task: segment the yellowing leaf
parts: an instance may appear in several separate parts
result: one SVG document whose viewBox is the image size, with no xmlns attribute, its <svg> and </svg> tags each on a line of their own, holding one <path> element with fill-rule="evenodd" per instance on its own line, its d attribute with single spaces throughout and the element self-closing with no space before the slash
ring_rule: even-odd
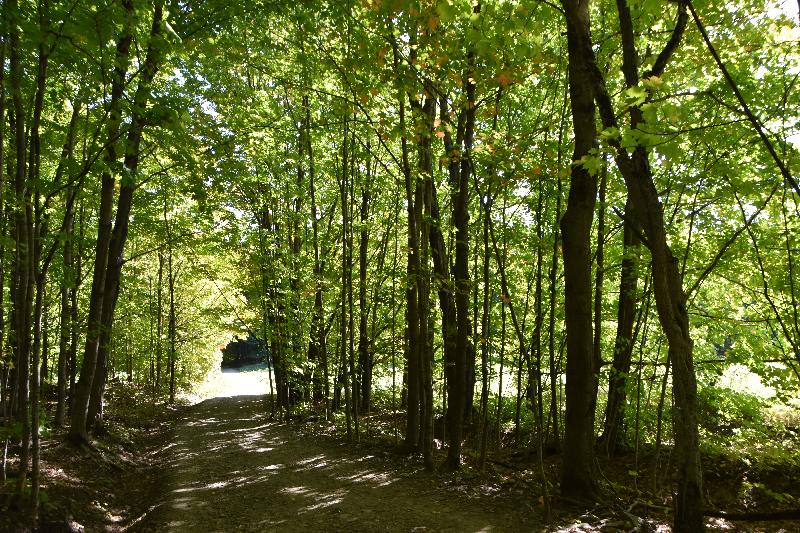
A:
<svg viewBox="0 0 800 533">
<path fill-rule="evenodd" d="M 663 85 L 663 81 L 660 77 L 656 76 L 651 76 L 651 77 L 643 79 L 642 82 L 643 85 L 652 91 L 656 91 Z"/>
<path fill-rule="evenodd" d="M 501 87 L 505 88 L 509 86 L 513 82 L 513 78 L 507 71 L 503 71 L 497 76 L 497 80 Z"/>
</svg>

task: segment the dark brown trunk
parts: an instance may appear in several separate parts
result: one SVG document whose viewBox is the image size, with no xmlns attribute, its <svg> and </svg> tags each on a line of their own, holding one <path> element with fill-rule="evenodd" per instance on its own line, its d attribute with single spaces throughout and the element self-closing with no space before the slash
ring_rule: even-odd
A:
<svg viewBox="0 0 800 533">
<path fill-rule="evenodd" d="M 163 252 L 159 249 L 158 256 L 158 270 L 156 288 L 157 292 L 156 297 L 156 332 L 155 363 L 156 367 L 155 378 L 155 390 L 157 396 L 161 394 L 162 358 L 162 354 L 163 348 L 162 344 L 163 326 L 163 281 L 164 259 Z"/>
<path fill-rule="evenodd" d="M 453 224 L 455 232 L 455 253 L 453 269 L 454 312 L 455 316 L 454 349 L 451 360 L 446 361 L 448 394 L 447 424 L 448 428 L 448 452 L 445 467 L 452 470 L 460 469 L 461 453 L 466 405 L 472 398 L 474 393 L 469 386 L 469 361 L 474 361 L 474 347 L 470 341 L 471 332 L 470 303 L 471 286 L 469 272 L 469 181 L 472 175 L 470 154 L 473 142 L 475 119 L 475 84 L 468 72 L 464 79 L 470 80 L 465 84 L 466 108 L 459 114 L 455 143 L 447 130 L 443 134 L 449 165 L 449 178 L 453 211 Z M 470 70 L 475 59 L 471 50 L 466 56 Z M 476 13 L 480 11 L 479 3 L 474 9 Z"/>
<path fill-rule="evenodd" d="M 488 422 L 489 370 L 489 349 L 491 340 L 490 319 L 490 276 L 489 222 L 492 199 L 490 189 L 486 194 L 486 204 L 483 215 L 483 229 L 482 234 L 483 240 L 482 275 L 483 286 L 482 291 L 483 298 L 482 307 L 480 347 L 481 345 L 481 395 L 480 399 L 481 413 L 481 429 L 479 455 L 479 469 L 484 472 L 486 461 L 488 438 Z"/>
<path fill-rule="evenodd" d="M 596 261 L 594 296 L 594 331 L 593 350 L 594 371 L 598 375 L 603 364 L 601 343 L 602 333 L 602 312 L 604 271 L 605 227 L 607 179 L 608 171 L 607 164 L 603 161 L 600 180 L 597 230 Z"/>
<path fill-rule="evenodd" d="M 109 247 L 111 240 L 114 196 L 116 180 L 110 170 L 105 170 L 102 174 L 99 212 L 98 217 L 98 234 L 95 249 L 95 260 L 87 321 L 87 329 L 82 366 L 71 407 L 71 417 L 70 438 L 76 442 L 88 442 L 88 411 L 95 373 L 102 328 L 102 315 L 106 286 L 106 269 L 109 262 Z M 132 39 L 133 4 L 132 0 L 123 0 L 123 7 L 127 13 L 125 25 L 118 40 L 116 50 L 111 95 L 108 106 L 109 124 L 108 143 L 105 160 L 107 168 L 116 166 L 117 161 L 117 151 L 116 147 L 122 121 L 121 108 L 126 80 L 126 73 L 129 62 L 129 52 Z"/>
<path fill-rule="evenodd" d="M 315 295 L 308 355 L 309 362 L 316 364 L 313 383 L 313 396 L 316 401 L 322 400 L 324 404 L 325 414 L 327 420 L 331 411 L 328 404 L 330 396 L 325 328 L 323 323 L 324 311 L 324 291 L 323 286 L 324 264 L 320 256 L 318 217 L 316 196 L 315 171 L 312 142 L 310 132 L 311 117 L 308 96 L 304 96 L 303 101 L 305 112 L 305 142 L 307 146 L 309 169 L 310 210 L 313 235 Z"/>
<path fill-rule="evenodd" d="M 442 224 L 437 191 L 430 176 L 426 176 L 426 196 L 431 198 L 425 214 L 430 220 L 428 239 L 430 240 L 430 248 L 437 288 L 439 306 L 442 313 L 442 321 L 443 359 L 445 366 L 445 373 L 449 380 L 452 375 L 456 346 L 457 322 L 453 286 L 450 270 L 450 258 L 442 231 Z M 441 100 L 439 108 L 441 122 L 447 122 L 447 100 Z M 455 149 L 448 133 L 444 139 L 446 152 L 451 152 Z M 449 171 L 455 170 L 451 166 Z"/>
<path fill-rule="evenodd" d="M 350 168 L 348 176 L 347 196 L 351 206 L 348 210 L 350 217 L 347 223 L 347 245 L 348 249 L 346 275 L 347 279 L 348 313 L 348 362 L 351 387 L 351 408 L 352 412 L 354 436 L 357 443 L 360 438 L 360 419 L 359 415 L 360 397 L 359 375 L 356 368 L 354 337 L 355 333 L 355 317 L 353 300 L 353 257 L 354 253 L 353 232 L 354 209 L 351 207 L 355 205 L 354 188 L 354 177 L 356 173 L 356 157 L 351 148 L 350 158 Z M 353 129 L 350 145 L 352 149 L 355 145 L 355 131 Z"/>
<path fill-rule="evenodd" d="M 406 449 L 416 449 L 419 441 L 420 405 L 420 356 L 422 340 L 419 336 L 419 310 L 418 306 L 419 236 L 416 212 L 414 189 L 412 178 L 405 118 L 405 98 L 400 96 L 400 107 L 399 114 L 401 134 L 402 160 L 407 211 L 407 243 L 408 247 L 406 271 L 408 279 L 406 291 L 406 314 L 407 324 L 405 350 L 405 364 L 403 382 L 406 386 L 404 393 L 406 412 L 406 428 L 404 442 Z M 394 66 L 398 67 L 398 57 L 397 44 L 393 42 Z"/>
<path fill-rule="evenodd" d="M 79 348 L 78 321 L 78 302 L 77 295 L 82 277 L 82 261 L 83 247 L 82 243 L 85 235 L 85 206 L 81 202 L 81 207 L 79 211 L 77 236 L 78 242 L 77 252 L 74 258 L 74 274 L 75 286 L 70 295 L 70 318 L 71 334 L 68 361 L 69 384 L 68 403 L 71 412 L 73 401 L 75 395 L 77 371 L 77 352 Z"/>
<path fill-rule="evenodd" d="M 623 442 L 623 433 L 624 413 L 626 404 L 628 375 L 630 370 L 633 346 L 633 330 L 635 319 L 635 307 L 637 296 L 639 249 L 639 240 L 636 232 L 632 226 L 633 209 L 629 198 L 626 204 L 626 217 L 630 217 L 624 222 L 623 247 L 623 256 L 620 281 L 620 291 L 617 315 L 617 330 L 614 345 L 614 355 L 609 377 L 609 387 L 603 434 L 601 440 L 609 457 L 613 455 Z"/>
<path fill-rule="evenodd" d="M 433 201 L 430 179 L 433 171 L 432 151 L 433 127 L 436 105 L 436 100 L 432 94 L 432 87 L 426 81 L 429 95 L 418 109 L 422 129 L 419 133 L 418 152 L 418 175 L 415 202 L 417 209 L 416 214 L 420 237 L 419 241 L 418 288 L 420 354 L 421 430 L 421 445 L 425 467 L 429 472 L 434 469 L 433 448 L 433 332 L 430 327 L 432 306 L 430 297 L 431 283 L 430 259 L 431 255 L 430 239 L 424 238 L 431 234 L 432 219 L 429 215 Z"/>
<path fill-rule="evenodd" d="M 548 354 L 550 390 L 550 400 L 549 415 L 551 429 L 547 438 L 548 446 L 556 451 L 561 449 L 559 418 L 558 394 L 559 390 L 559 365 L 556 360 L 555 338 L 556 334 L 556 311 L 558 295 L 557 284 L 560 251 L 561 247 L 560 238 L 561 238 L 559 224 L 561 216 L 562 184 L 558 178 L 555 194 L 556 198 L 556 208 L 553 226 L 553 241 L 551 265 L 548 276 L 549 308 L 548 339 Z M 559 130 L 557 168 L 561 168 L 563 132 L 564 128 L 566 105 L 566 91 Z"/>
<path fill-rule="evenodd" d="M 168 359 L 169 367 L 169 402 L 174 405 L 176 394 L 176 373 L 177 357 L 176 344 L 177 340 L 176 321 L 175 281 L 175 273 L 173 267 L 173 253 L 171 241 L 171 235 L 168 234 L 168 258 L 167 256 L 168 272 L 169 306 L 168 329 L 169 355 Z"/>
<path fill-rule="evenodd" d="M 107 269 L 104 278 L 103 301 L 101 305 L 100 326 L 94 376 L 92 380 L 91 395 L 87 415 L 87 425 L 102 431 L 102 406 L 107 374 L 109 347 L 122 270 L 124 249 L 127 238 L 134 191 L 138 185 L 136 180 L 140 157 L 140 145 L 146 121 L 144 114 L 150 95 L 150 87 L 157 71 L 164 45 L 161 41 L 163 10 L 163 2 L 156 0 L 148 46 L 137 89 L 134 98 L 131 124 L 126 140 L 124 163 L 125 174 L 121 179 L 119 196 L 113 230 L 108 244 Z M 175 392 L 171 386 L 171 398 Z"/>
<path fill-rule="evenodd" d="M 697 419 L 697 389 L 693 363 L 693 345 L 690 335 L 689 322 L 679 265 L 668 244 L 663 209 L 655 186 L 646 148 L 638 145 L 631 157 L 627 149 L 613 143 L 616 162 L 631 196 L 635 219 L 643 229 L 652 258 L 651 275 L 659 320 L 669 345 L 669 358 L 672 364 L 674 408 L 673 413 L 673 429 L 675 440 L 675 453 L 679 484 L 675 502 L 674 529 L 680 533 L 704 530 L 702 480 Z M 591 70 L 595 94 L 604 128 L 618 128 L 618 123 L 603 77 L 594 61 L 593 50 L 587 49 L 583 63 Z M 637 58 L 629 10 L 624 0 L 618 0 L 626 78 L 635 70 Z M 688 19 L 685 4 L 679 4 L 677 22 L 669 41 L 657 58 L 653 68 L 645 76 L 660 76 L 680 42 Z M 636 107 L 630 109 L 633 125 L 641 123 L 641 111 Z"/>
<path fill-rule="evenodd" d="M 597 492 L 594 463 L 594 413 L 596 397 L 592 319 L 591 250 L 590 236 L 597 192 L 596 180 L 582 163 L 572 164 L 567 208 L 561 221 L 563 247 L 565 290 L 565 317 L 567 352 L 566 385 L 565 442 L 570 444 L 563 449 L 561 477 L 561 495 L 578 500 L 593 500 Z M 569 56 L 569 92 L 571 101 L 575 144 L 572 161 L 585 161 L 595 145 L 595 109 L 590 68 L 586 64 L 586 55 L 592 53 L 589 31 L 589 12 L 587 0 L 562 0 L 567 22 L 567 36 Z"/>
<path fill-rule="evenodd" d="M 52 381 L 51 366 L 49 363 L 49 310 L 46 303 L 42 311 L 42 340 L 40 372 L 40 376 L 39 383 L 40 391 L 44 391 L 46 385 L 46 381 Z"/>
<path fill-rule="evenodd" d="M 267 362 L 268 366 L 269 397 L 270 411 L 271 418 L 275 416 L 275 391 L 273 379 L 274 362 L 272 356 L 272 345 L 271 341 L 274 334 L 270 327 L 270 319 L 269 298 L 270 294 L 269 283 L 267 272 L 267 263 L 269 256 L 264 240 L 264 231 L 268 229 L 265 224 L 268 218 L 263 212 L 259 222 L 258 235 L 260 259 L 259 265 L 261 280 L 261 317 L 262 337 L 264 341 L 264 345 L 269 354 Z"/>
<path fill-rule="evenodd" d="M 369 173 L 369 161 L 367 167 L 367 174 L 364 178 L 365 182 L 361 189 L 359 245 L 359 320 L 358 343 L 358 362 L 360 378 L 360 406 L 362 413 L 370 410 L 373 368 L 373 358 L 367 332 L 367 321 L 369 306 L 367 299 L 367 262 L 368 240 L 368 220 L 372 178 Z"/>
<path fill-rule="evenodd" d="M 531 351 L 533 355 L 532 371 L 528 381 L 534 385 L 535 391 L 535 408 L 534 415 L 536 419 L 537 443 L 544 440 L 543 430 L 544 426 L 544 420 L 542 370 L 542 333 L 544 320 L 543 289 L 543 264 L 544 258 L 543 235 L 544 209 L 544 189 L 543 184 L 544 180 L 540 179 L 538 184 L 536 220 L 536 260 L 534 302 L 534 330 Z M 546 134 L 544 142 L 548 140 Z"/>
<path fill-rule="evenodd" d="M 341 281 L 342 287 L 340 303 L 340 358 L 341 362 L 340 371 L 342 371 L 345 396 L 345 412 L 348 442 L 353 439 L 352 417 L 353 399 L 350 380 L 350 374 L 347 369 L 348 357 L 348 326 L 349 322 L 348 297 L 348 259 L 349 253 L 348 240 L 349 202 L 348 187 L 349 155 L 348 146 L 349 140 L 347 122 L 346 120 L 342 142 L 342 163 L 340 184 L 340 198 L 342 210 L 341 236 L 342 242 L 341 275 Z"/>
<path fill-rule="evenodd" d="M 62 275 L 60 291 L 60 313 L 59 346 L 57 365 L 57 404 L 54 422 L 56 426 L 62 426 L 65 422 L 67 390 L 68 386 L 68 365 L 70 336 L 73 326 L 70 315 L 70 303 L 71 293 L 75 288 L 73 257 L 74 213 L 76 186 L 70 183 L 66 190 L 66 202 L 62 226 L 64 233 L 68 236 L 63 239 L 62 260 Z M 60 164 L 72 161 L 76 137 L 76 129 L 82 103 L 80 94 L 74 100 L 72 116 L 63 150 Z"/>
<path fill-rule="evenodd" d="M 20 57 L 21 50 L 19 28 L 19 8 L 16 0 L 10 0 L 6 3 L 5 18 L 9 21 L 10 69 L 11 94 L 13 106 L 13 144 L 16 154 L 14 170 L 15 196 L 16 207 L 14 216 L 16 244 L 15 276 L 16 280 L 13 294 L 15 345 L 17 354 L 16 376 L 18 387 L 16 393 L 17 399 L 17 410 L 22 423 L 22 444 L 20 454 L 20 467 L 17 482 L 17 491 L 21 494 L 25 486 L 30 452 L 31 420 L 28 415 L 30 356 L 30 295 L 32 291 L 31 261 L 32 249 L 32 221 L 28 204 L 30 193 L 26 179 L 26 164 L 27 144 L 25 128 L 25 111 L 21 86 L 23 73 Z"/>
</svg>

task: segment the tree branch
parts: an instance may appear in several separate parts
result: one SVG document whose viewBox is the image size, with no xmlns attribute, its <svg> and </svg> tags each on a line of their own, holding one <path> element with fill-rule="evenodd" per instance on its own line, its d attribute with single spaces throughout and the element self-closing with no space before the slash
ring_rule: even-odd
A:
<svg viewBox="0 0 800 533">
<path fill-rule="evenodd" d="M 800 185 L 797 180 L 793 177 L 783 162 L 778 155 L 772 143 L 766 134 L 759 120 L 750 109 L 743 95 L 727 69 L 723 63 L 718 53 L 712 43 L 709 36 L 692 3 L 691 0 L 686 0 L 686 4 L 690 11 L 707 47 L 727 82 L 740 104 L 745 114 L 753 126 L 787 182 L 791 185 L 797 195 L 800 196 Z"/>
</svg>

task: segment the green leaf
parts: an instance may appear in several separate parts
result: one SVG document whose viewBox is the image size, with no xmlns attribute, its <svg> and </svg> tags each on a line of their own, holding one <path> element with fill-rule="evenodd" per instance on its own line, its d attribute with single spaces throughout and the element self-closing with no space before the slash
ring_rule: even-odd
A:
<svg viewBox="0 0 800 533">
<path fill-rule="evenodd" d="M 455 13 L 453 7 L 449 1 L 443 1 L 438 4 L 436 8 L 438 14 L 442 23 L 450 22 L 454 17 Z"/>
<path fill-rule="evenodd" d="M 581 159 L 573 163 L 581 166 L 588 171 L 591 176 L 597 175 L 602 167 L 603 162 L 597 149 L 592 149 L 589 154 L 585 154 Z"/>
<path fill-rule="evenodd" d="M 620 134 L 618 129 L 614 127 L 610 127 L 605 129 L 600 132 L 599 136 L 601 141 L 606 142 L 615 141 L 613 140 L 620 141 Z"/>
<path fill-rule="evenodd" d="M 640 108 L 645 122 L 652 124 L 658 122 L 658 109 L 656 105 L 651 103 L 644 103 Z"/>
<path fill-rule="evenodd" d="M 628 106 L 636 106 L 640 105 L 645 102 L 648 92 L 644 87 L 638 86 L 627 88 L 623 93 Z"/>
</svg>

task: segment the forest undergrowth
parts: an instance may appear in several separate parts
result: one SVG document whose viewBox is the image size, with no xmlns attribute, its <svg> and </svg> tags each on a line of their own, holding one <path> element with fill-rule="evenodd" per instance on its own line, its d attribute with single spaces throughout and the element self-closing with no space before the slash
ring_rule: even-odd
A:
<svg viewBox="0 0 800 533">
<path fill-rule="evenodd" d="M 62 532 L 121 531 L 130 529 L 145 514 L 160 481 L 153 453 L 167 437 L 174 413 L 181 408 L 152 403 L 147 390 L 122 382 L 116 381 L 109 384 L 106 430 L 91 441 L 90 445 L 75 446 L 69 443 L 66 428 L 42 428 L 42 480 L 38 524 L 33 530 Z M 20 506 L 11 483 L 6 483 L 0 492 L 0 531 L 32 531 L 29 509 Z M 13 473 L 19 466 L 12 458 L 6 468 Z"/>
<path fill-rule="evenodd" d="M 597 463 L 602 496 L 593 507 L 582 506 L 559 496 L 558 479 L 561 457 L 554 449 L 545 449 L 541 464 L 526 429 L 518 446 L 511 430 L 494 436 L 502 445 L 491 446 L 483 470 L 477 450 L 477 426 L 468 426 L 463 449 L 463 468 L 458 472 L 425 473 L 420 455 L 408 452 L 402 445 L 403 414 L 389 409 L 363 415 L 359 443 L 347 444 L 341 416 L 327 422 L 310 410 L 299 409 L 285 422 L 278 423 L 269 413 L 269 396 L 236 413 L 253 414 L 254 425 L 228 432 L 207 429 L 201 438 L 188 439 L 203 444 L 219 441 L 216 448 L 236 450 L 236 434 L 243 431 L 259 440 L 258 428 L 274 426 L 283 438 L 315 447 L 311 455 L 321 449 L 353 457 L 356 464 L 369 457 L 379 462 L 372 470 L 392 473 L 416 484 L 414 492 L 429 489 L 434 493 L 464 499 L 488 511 L 515 510 L 517 522 L 538 531 L 669 531 L 672 509 L 672 480 L 662 477 L 670 470 L 671 448 L 665 445 L 659 452 L 659 468 L 654 468 L 656 451 L 650 446 L 624 450 L 611 460 L 598 452 Z M 179 444 L 175 431 L 200 407 L 206 410 L 198 416 L 213 422 L 218 409 L 220 422 L 236 423 L 237 417 L 225 415 L 224 407 L 201 407 L 205 404 L 167 406 L 153 403 L 145 390 L 117 380 L 109 385 L 106 431 L 88 446 L 76 447 L 67 443 L 65 430 L 44 428 L 42 444 L 42 487 L 38 531 L 160 531 L 170 496 L 175 490 L 168 479 L 175 470 L 173 447 Z M 753 461 L 753 455 L 709 446 L 703 458 L 707 505 L 712 513 L 747 517 L 746 522 L 711 516 L 706 523 L 711 531 L 789 531 L 793 522 L 788 520 L 800 499 L 800 468 L 789 461 L 768 463 Z M 0 531 L 31 531 L 27 510 L 16 507 L 12 487 L 7 483 L 0 495 Z M 441 425 L 437 425 L 435 460 L 442 464 L 447 452 L 441 447 Z M 771 514 L 780 520 L 753 521 L 748 518 Z M 204 479 L 214 487 L 214 472 L 206 472 Z M 231 528 L 248 528 L 229 516 Z M 213 401 L 241 402 L 236 398 L 220 397 Z M 382 530 L 379 519 L 373 520 L 374 530 Z M 17 466 L 12 460 L 6 467 L 12 472 Z M 270 517 L 269 508 L 264 508 L 263 517 Z M 543 490 L 542 472 L 548 486 Z M 235 460 L 251 460 L 235 455 Z"/>
<path fill-rule="evenodd" d="M 611 459 L 598 448 L 596 463 L 602 496 L 594 507 L 587 507 L 561 497 L 558 489 L 561 455 L 557 450 L 545 447 L 544 459 L 540 462 L 530 434 L 521 434 L 522 445 L 517 445 L 511 428 L 498 437 L 500 444 L 488 452 L 484 471 L 480 469 L 478 425 L 473 425 L 468 432 L 464 443 L 462 472 L 447 477 L 443 484 L 453 487 L 461 484 L 479 498 L 504 493 L 534 504 L 543 517 L 547 517 L 546 496 L 550 504 L 548 523 L 553 531 L 669 531 L 673 510 L 673 479 L 663 477 L 672 470 L 672 446 L 663 446 L 658 450 L 651 444 L 621 449 Z M 800 468 L 793 453 L 800 441 L 800 427 L 793 418 L 788 425 L 771 426 L 774 432 L 770 441 L 764 434 L 758 442 L 739 442 L 730 435 L 743 433 L 742 428 L 728 427 L 727 432 L 718 433 L 703 450 L 703 470 L 708 508 L 707 526 L 709 530 L 767 532 L 791 530 L 800 518 Z M 363 430 L 359 445 L 366 449 L 406 457 L 402 442 L 403 413 L 387 411 L 363 416 Z M 341 441 L 344 421 L 339 424 L 317 420 L 299 426 L 312 437 Z M 437 438 L 436 463 L 443 463 L 446 454 Z M 547 491 L 542 488 L 542 470 L 547 484 Z M 782 454 L 775 450 L 781 446 Z"/>
</svg>

